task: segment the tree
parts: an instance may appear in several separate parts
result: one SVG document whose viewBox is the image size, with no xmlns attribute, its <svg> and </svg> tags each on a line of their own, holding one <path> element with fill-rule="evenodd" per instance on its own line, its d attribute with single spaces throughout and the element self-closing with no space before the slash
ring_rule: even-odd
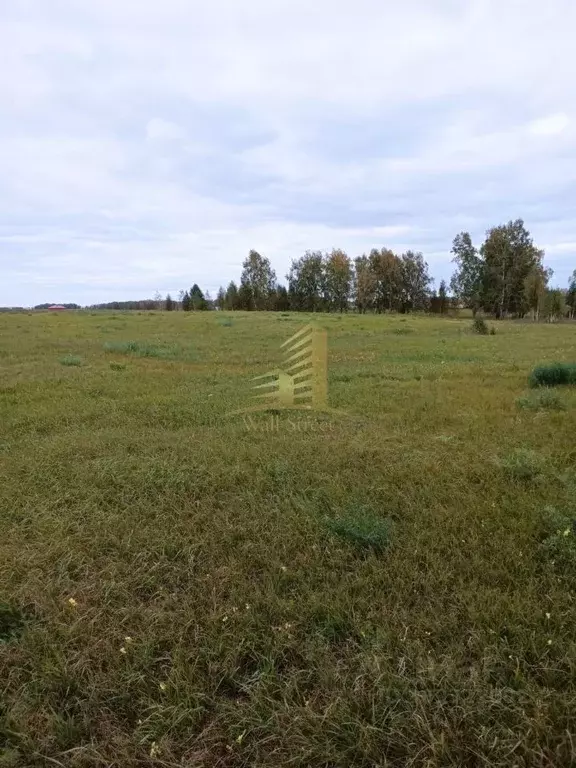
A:
<svg viewBox="0 0 576 768">
<path fill-rule="evenodd" d="M 237 308 L 241 310 L 250 311 L 255 309 L 255 305 L 252 288 L 248 283 L 241 283 L 238 293 L 237 304 Z"/>
<path fill-rule="evenodd" d="M 162 310 L 164 302 L 162 296 L 159 291 L 156 291 L 154 298 L 155 305 L 157 310 Z"/>
<path fill-rule="evenodd" d="M 402 255 L 402 280 L 401 311 L 404 312 L 414 310 L 423 309 L 426 307 L 430 291 L 430 285 L 432 281 L 428 272 L 428 265 L 424 260 L 422 253 L 416 252 L 408 251 Z"/>
<path fill-rule="evenodd" d="M 447 292 L 447 288 L 445 280 L 441 280 L 438 292 L 439 310 L 441 314 L 445 314 L 447 310 L 448 305 Z"/>
<path fill-rule="evenodd" d="M 269 308 L 270 298 L 276 286 L 276 276 L 274 271 L 271 267 L 269 259 L 260 255 L 257 251 L 251 250 L 248 256 L 243 263 L 241 279 L 241 290 L 244 289 L 242 297 L 249 305 L 243 308 L 254 310 L 264 310 Z"/>
<path fill-rule="evenodd" d="M 325 276 L 325 292 L 329 309 L 335 309 L 341 313 L 348 308 L 348 304 L 351 292 L 353 273 L 351 260 L 345 252 L 339 249 L 333 249 L 330 255 L 326 257 L 324 266 Z"/>
<path fill-rule="evenodd" d="M 543 300 L 543 313 L 547 320 L 552 323 L 557 321 L 564 316 L 565 308 L 565 296 L 563 291 L 559 289 L 555 289 L 551 290 L 547 290 Z"/>
<path fill-rule="evenodd" d="M 187 312 L 191 310 L 192 306 L 191 305 L 191 299 L 189 294 L 188 291 L 185 291 L 182 297 L 182 309 Z"/>
<path fill-rule="evenodd" d="M 570 279 L 568 290 L 566 296 L 566 304 L 569 309 L 570 314 L 570 318 L 573 319 L 576 313 L 576 270 L 574 270 Z"/>
<path fill-rule="evenodd" d="M 295 310 L 312 312 L 321 311 L 325 303 L 325 264 L 322 252 L 318 251 L 308 251 L 299 259 L 293 260 L 287 278 L 289 287 L 290 307 Z"/>
<path fill-rule="evenodd" d="M 383 248 L 381 250 L 375 249 L 370 252 L 369 263 L 374 282 L 374 304 L 377 312 L 390 311 L 400 308 L 402 287 L 402 266 L 401 259 L 389 249 Z"/>
<path fill-rule="evenodd" d="M 226 310 L 235 310 L 239 309 L 238 288 L 235 283 L 231 281 L 228 286 L 225 295 L 225 301 L 224 306 Z"/>
<path fill-rule="evenodd" d="M 525 309 L 532 312 L 533 321 L 538 321 L 546 294 L 548 283 L 553 274 L 553 270 L 543 268 L 540 263 L 532 268 L 526 277 L 524 283 L 524 293 Z"/>
<path fill-rule="evenodd" d="M 287 312 L 290 307 L 290 302 L 287 290 L 285 286 L 279 285 L 271 296 L 271 303 L 270 308 L 274 311 Z"/>
<path fill-rule="evenodd" d="M 203 311 L 208 308 L 206 300 L 202 291 L 195 282 L 189 293 L 190 299 L 190 308 L 194 311 L 198 310 Z"/>
<path fill-rule="evenodd" d="M 226 295 L 223 287 L 221 286 L 218 291 L 216 301 L 216 305 L 219 310 L 224 310 L 226 305 Z"/>
<path fill-rule="evenodd" d="M 458 300 L 464 304 L 467 308 L 471 308 L 474 317 L 481 304 L 482 276 L 483 263 L 478 253 L 477 249 L 473 246 L 470 234 L 466 232 L 462 232 L 454 238 L 451 252 L 454 256 L 453 260 L 457 265 L 457 270 L 453 275 L 450 283 L 451 289 Z"/>
<path fill-rule="evenodd" d="M 169 293 L 166 295 L 165 306 L 166 311 L 173 311 L 174 309 L 174 302 Z"/>
<path fill-rule="evenodd" d="M 512 314 L 521 315 L 525 308 L 525 281 L 531 271 L 541 265 L 544 253 L 535 247 L 529 232 L 525 227 L 522 218 L 488 230 L 486 239 L 480 250 L 484 263 L 482 274 L 482 289 L 481 298 L 483 308 L 500 318 Z"/>
<path fill-rule="evenodd" d="M 364 313 L 374 305 L 376 288 L 376 278 L 370 264 L 369 258 L 364 254 L 354 260 L 355 271 L 354 288 L 354 293 L 356 308 L 362 314 Z"/>
</svg>

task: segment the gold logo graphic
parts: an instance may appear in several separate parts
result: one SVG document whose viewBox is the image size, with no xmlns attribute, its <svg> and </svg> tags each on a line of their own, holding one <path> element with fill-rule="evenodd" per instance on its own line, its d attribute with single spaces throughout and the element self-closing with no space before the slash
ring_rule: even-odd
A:
<svg viewBox="0 0 576 768">
<path fill-rule="evenodd" d="M 259 391 L 253 398 L 260 401 L 253 406 L 236 411 L 235 414 L 271 410 L 292 409 L 329 411 L 327 400 L 327 331 L 310 324 L 300 330 L 280 346 L 285 355 L 281 368 L 256 377 L 252 381 L 262 382 L 252 388 Z"/>
</svg>

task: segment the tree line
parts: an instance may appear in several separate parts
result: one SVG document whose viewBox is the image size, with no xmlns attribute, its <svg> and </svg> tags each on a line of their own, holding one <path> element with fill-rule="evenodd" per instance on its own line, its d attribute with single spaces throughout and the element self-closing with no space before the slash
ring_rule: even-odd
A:
<svg viewBox="0 0 576 768">
<path fill-rule="evenodd" d="M 566 289 L 549 287 L 554 272 L 544 265 L 544 251 L 536 246 L 522 219 L 488 229 L 480 247 L 474 244 L 469 232 L 463 231 L 454 238 L 451 249 L 455 270 L 448 285 L 443 279 L 436 290 L 423 254 L 411 250 L 398 254 L 387 248 L 374 249 L 353 259 L 340 248 L 330 252 L 310 251 L 292 260 L 285 285 L 279 282 L 269 259 L 254 250 L 250 251 L 243 264 L 239 283 L 231 281 L 226 288 L 221 287 L 214 299 L 196 284 L 180 293 L 178 299 L 169 296 L 131 302 L 113 302 L 92 307 L 110 309 L 155 309 L 193 311 L 219 310 L 334 312 L 399 312 L 426 311 L 443 314 L 457 308 L 469 308 L 475 316 L 479 311 L 500 318 L 510 317 L 555 320 L 576 315 L 576 269 Z"/>
<path fill-rule="evenodd" d="M 254 310 L 324 312 L 394 312 L 429 311 L 443 314 L 454 308 L 469 308 L 475 316 L 478 311 L 500 318 L 512 317 L 555 320 L 567 315 L 573 318 L 576 311 L 576 269 L 566 290 L 548 287 L 554 271 L 544 265 L 544 251 L 536 246 L 522 219 L 489 229 L 480 247 L 475 246 L 469 232 L 461 232 L 454 238 L 451 251 L 455 269 L 448 286 L 443 279 L 436 290 L 423 254 L 410 250 L 398 255 L 388 248 L 375 249 L 353 259 L 340 248 L 330 252 L 308 251 L 299 258 L 293 259 L 284 285 L 279 283 L 269 260 L 252 249 L 243 263 L 240 283 L 230 282 L 226 289 L 221 287 L 214 301 L 207 301 L 197 285 L 183 296 L 182 309 Z"/>
</svg>

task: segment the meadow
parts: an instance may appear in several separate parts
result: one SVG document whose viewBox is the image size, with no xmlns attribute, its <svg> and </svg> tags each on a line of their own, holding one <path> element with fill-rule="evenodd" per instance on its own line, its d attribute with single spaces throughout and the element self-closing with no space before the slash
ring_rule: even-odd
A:
<svg viewBox="0 0 576 768">
<path fill-rule="evenodd" d="M 106 766 L 383 768 L 389 766 L 568 766 L 576 763 L 576 445 L 576 389 L 529 390 L 528 377 L 534 365 L 555 361 L 576 362 L 575 325 L 495 322 L 496 335 L 472 334 L 471 320 L 393 315 L 318 315 L 313 318 L 329 332 L 329 406 L 342 413 L 297 413 L 298 427 L 287 413 L 246 419 L 228 414 L 248 403 L 252 378 L 278 365 L 281 344 L 311 318 L 303 314 L 190 312 L 0 314 L 0 766 L 98 768 Z"/>
</svg>

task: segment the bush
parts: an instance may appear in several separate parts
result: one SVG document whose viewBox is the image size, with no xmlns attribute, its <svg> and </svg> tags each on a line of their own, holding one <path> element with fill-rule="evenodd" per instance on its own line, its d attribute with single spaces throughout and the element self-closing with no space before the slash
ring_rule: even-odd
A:
<svg viewBox="0 0 576 768">
<path fill-rule="evenodd" d="M 490 335 L 496 335 L 496 330 L 494 326 L 491 326 L 490 329 Z"/>
<path fill-rule="evenodd" d="M 523 409 L 540 410 L 538 409 L 559 410 L 564 410 L 567 406 L 557 392 L 547 388 L 544 388 L 539 391 L 521 397 L 516 400 L 517 407 Z"/>
<path fill-rule="evenodd" d="M 82 360 L 79 356 L 68 355 L 60 360 L 60 364 L 66 366 L 82 366 Z"/>
<path fill-rule="evenodd" d="M 518 449 L 499 460 L 498 463 L 504 473 L 512 479 L 520 481 L 530 481 L 537 480 L 541 475 L 544 468 L 544 461 L 540 455 L 533 451 L 525 449 Z"/>
<path fill-rule="evenodd" d="M 478 317 L 473 320 L 472 329 L 474 333 L 482 335 L 489 335 L 489 329 L 487 324 L 484 318 Z"/>
<path fill-rule="evenodd" d="M 546 365 L 541 365 L 534 368 L 529 377 L 529 384 L 532 388 L 543 387 L 550 387 L 563 385 L 576 384 L 576 363 L 561 363 L 559 362 Z"/>
</svg>

